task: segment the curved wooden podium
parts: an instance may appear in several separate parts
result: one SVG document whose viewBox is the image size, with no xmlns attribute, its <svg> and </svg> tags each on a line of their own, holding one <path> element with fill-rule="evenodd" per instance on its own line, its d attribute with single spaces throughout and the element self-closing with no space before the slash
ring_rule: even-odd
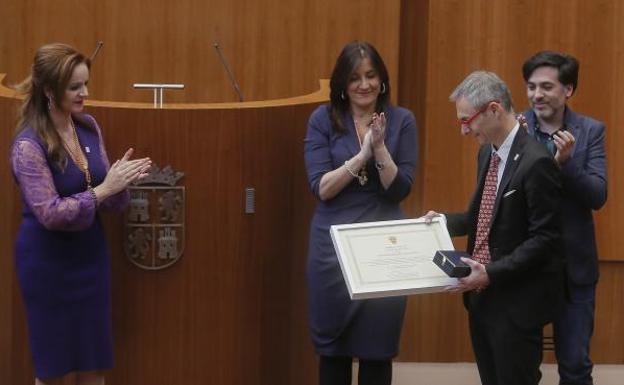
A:
<svg viewBox="0 0 624 385">
<path fill-rule="evenodd" d="M 321 81 L 319 90 L 313 94 L 287 99 L 258 102 L 208 104 L 169 104 L 163 109 L 154 109 L 147 103 L 87 102 L 87 112 L 94 115 L 101 125 L 110 159 L 120 157 L 127 147 L 134 146 L 137 156 L 149 156 L 161 167 L 167 165 L 186 174 L 179 184 L 186 188 L 185 219 L 185 250 L 180 260 L 167 269 L 149 272 L 136 267 L 124 253 L 124 217 L 105 216 L 107 231 L 113 254 L 113 307 L 116 366 L 107 376 L 112 384 L 275 384 L 311 384 L 316 382 L 314 355 L 307 331 L 305 284 L 304 280 L 308 224 L 315 202 L 309 190 L 303 160 L 303 141 L 308 117 L 313 109 L 328 98 L 328 81 Z M 10 174 L 7 156 L 12 137 L 19 100 L 12 89 L 2 86 L 0 92 L 1 149 L 0 178 L 3 188 L 0 195 L 0 239 L 3 253 L 0 263 L 0 343 L 11 348 L 0 355 L 1 382 L 19 385 L 33 383 L 23 306 L 13 267 L 13 243 L 20 216 L 20 197 Z M 245 214 L 245 188 L 255 188 L 255 214 Z"/>
</svg>

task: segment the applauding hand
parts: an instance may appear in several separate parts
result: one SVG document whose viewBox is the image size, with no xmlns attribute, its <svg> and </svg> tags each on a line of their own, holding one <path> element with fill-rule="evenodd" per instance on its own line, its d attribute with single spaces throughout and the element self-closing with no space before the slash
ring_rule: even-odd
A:
<svg viewBox="0 0 624 385">
<path fill-rule="evenodd" d="M 571 155 L 575 142 L 575 138 L 570 132 L 566 131 L 558 130 L 553 136 L 554 143 L 557 149 L 555 156 L 555 159 L 560 166 L 561 166 L 568 160 Z"/>
<path fill-rule="evenodd" d="M 109 196 L 116 194 L 125 189 L 131 183 L 146 176 L 148 171 L 151 166 L 151 159 L 147 157 L 133 160 L 130 159 L 134 151 L 131 147 L 126 152 L 123 157 L 112 164 L 102 184 L 94 188 L 98 201 L 105 199 Z"/>
<path fill-rule="evenodd" d="M 385 141 L 386 120 L 385 113 L 382 112 L 381 114 L 374 113 L 372 117 L 371 129 L 372 135 L 372 143 L 373 149 L 379 149 L 385 145 L 384 139 Z"/>
</svg>

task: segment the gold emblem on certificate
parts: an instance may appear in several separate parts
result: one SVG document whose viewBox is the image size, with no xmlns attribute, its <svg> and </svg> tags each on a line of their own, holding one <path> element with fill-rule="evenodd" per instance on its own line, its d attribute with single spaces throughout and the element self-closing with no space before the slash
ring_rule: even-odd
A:
<svg viewBox="0 0 624 385">
<path fill-rule="evenodd" d="M 456 284 L 456 279 L 447 276 L 432 260 L 437 250 L 444 249 L 454 249 L 443 218 L 437 218 L 430 224 L 425 223 L 423 219 L 415 219 L 336 225 L 331 227 L 331 234 L 346 284 L 352 299 L 384 297 L 437 292 Z"/>
</svg>

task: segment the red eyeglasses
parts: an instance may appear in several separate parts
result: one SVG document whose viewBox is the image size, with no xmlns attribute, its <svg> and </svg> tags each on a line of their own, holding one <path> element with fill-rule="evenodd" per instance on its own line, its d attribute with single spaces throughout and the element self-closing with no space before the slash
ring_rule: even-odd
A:
<svg viewBox="0 0 624 385">
<path fill-rule="evenodd" d="M 480 109 L 471 116 L 466 119 L 458 119 L 458 123 L 462 126 L 467 126 L 478 117 L 481 113 L 485 112 L 490 105 L 490 104 L 494 102 L 498 103 L 500 101 L 496 100 L 492 100 L 488 102 Z"/>
</svg>

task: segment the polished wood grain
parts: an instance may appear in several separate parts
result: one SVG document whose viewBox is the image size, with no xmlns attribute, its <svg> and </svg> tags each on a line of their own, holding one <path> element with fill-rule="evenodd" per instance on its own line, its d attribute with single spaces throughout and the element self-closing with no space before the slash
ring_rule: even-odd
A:
<svg viewBox="0 0 624 385">
<path fill-rule="evenodd" d="M 393 84 L 397 82 L 400 1 L 355 0 L 339 1 L 324 0 L 312 1 L 297 0 L 286 3 L 274 0 L 241 1 L 157 0 L 108 0 L 104 2 L 73 0 L 0 0 L 0 72 L 8 73 L 10 83 L 18 82 L 27 75 L 36 49 L 43 44 L 56 41 L 68 43 L 90 55 L 99 39 L 104 45 L 93 66 L 90 87 L 91 94 L 98 100 L 148 102 L 152 100 L 152 91 L 132 89 L 133 83 L 184 83 L 184 91 L 165 91 L 165 100 L 171 102 L 225 102 L 239 100 L 212 45 L 218 42 L 247 100 L 268 100 L 306 94 L 316 89 L 318 78 L 329 78 L 338 53 L 347 42 L 358 39 L 372 41 L 386 60 Z"/>
<path fill-rule="evenodd" d="M 621 326 L 624 325 L 624 263 L 612 261 L 601 262 L 600 267 L 601 277 L 597 292 L 596 316 L 595 323 L 595 330 L 591 349 L 593 362 L 601 363 L 620 364 L 624 364 L 624 328 Z"/>
<path fill-rule="evenodd" d="M 476 143 L 468 138 L 462 138 L 455 120 L 454 106 L 448 102 L 448 95 L 467 74 L 476 69 L 487 69 L 495 72 L 507 82 L 513 94 L 516 110 L 521 111 L 527 108 L 525 88 L 521 74 L 521 66 L 524 60 L 541 49 L 552 49 L 565 51 L 577 56 L 581 63 L 578 93 L 571 100 L 571 108 L 606 122 L 607 128 L 606 139 L 609 181 L 609 199 L 607 204 L 597 215 L 597 232 L 601 260 L 624 260 L 617 242 L 617 231 L 623 226 L 624 206 L 619 203 L 624 193 L 623 180 L 616 175 L 616 166 L 622 163 L 622 154 L 616 150 L 624 140 L 618 128 L 624 120 L 624 116 L 617 104 L 624 81 L 620 74 L 624 61 L 611 47 L 620 46 L 623 38 L 619 32 L 618 15 L 624 15 L 624 9 L 619 2 L 611 1 L 592 2 L 570 1 L 566 7 L 559 7 L 557 2 L 546 4 L 535 1 L 503 1 L 493 4 L 486 1 L 430 1 L 429 43 L 427 71 L 426 126 L 424 177 L 427 182 L 424 193 L 425 206 L 447 211 L 463 210 L 474 188 Z M 455 163 L 458 167 L 448 167 L 449 162 Z M 557 33 L 565 30 L 571 33 Z M 451 54 L 455 60 L 448 60 Z M 584 33 L 577 32 L 582 28 Z"/>
<path fill-rule="evenodd" d="M 6 272 L 13 271 L 13 265 L 10 256 L 12 255 L 10 246 L 12 239 L 9 230 L 10 224 L 15 218 L 11 215 L 12 193 L 11 189 L 6 185 L 0 191 L 0 245 L 2 245 L 2 255 L 0 258 L 0 271 Z M 2 311 L 0 314 L 0 346 L 10 346 L 11 340 L 11 330 L 12 328 L 11 311 Z M 0 304 L 6 305 L 10 305 L 13 276 L 5 273 L 6 279 L 0 280 Z M 10 180 L 8 157 L 4 156 L 0 161 L 0 180 L 8 184 Z M 9 355 L 4 351 L 0 356 L 0 373 L 8 373 L 11 364 Z M 4 154 L 8 154 L 8 143 L 10 143 L 10 131 L 6 129 L 2 131 L 0 142 L 2 146 L 0 149 Z M 10 104 L 0 104 L 0 116 L 8 115 L 10 109 Z"/>
<path fill-rule="evenodd" d="M 420 216 L 422 212 L 423 177 L 422 168 L 425 153 L 424 148 L 426 114 L 425 103 L 427 78 L 426 77 L 428 34 L 428 2 L 403 0 L 401 4 L 401 34 L 402 38 L 400 44 L 399 71 L 400 85 L 397 104 L 408 109 L 414 113 L 418 126 L 419 160 L 415 178 L 410 195 L 402 202 L 402 206 L 409 216 Z"/>
<path fill-rule="evenodd" d="M 268 103 L 264 108 L 258 105 L 237 108 L 176 108 L 160 110 L 111 106 L 91 102 L 87 108 L 101 125 L 109 156 L 113 160 L 121 156 L 127 147 L 135 148 L 137 156 L 149 155 L 159 166 L 169 165 L 185 173 L 182 183 L 186 188 L 186 244 L 183 258 L 169 269 L 153 272 L 140 270 L 127 259 L 123 251 L 123 218 L 118 215 L 104 215 L 113 258 L 113 320 L 115 340 L 116 367 L 107 375 L 111 383 L 187 384 L 194 383 L 261 384 L 311 384 L 315 382 L 315 360 L 307 329 L 304 270 L 307 247 L 307 228 L 314 199 L 308 190 L 302 155 L 303 141 L 309 115 L 316 106 L 328 97 L 326 80 L 319 91 L 298 104 L 290 101 Z M 1 350 L 0 360 L 13 385 L 32 383 L 32 377 L 23 310 L 10 259 L 5 259 L 0 273 L 2 285 L 8 288 L 0 297 L 3 308 L 0 331 L 9 348 Z M 7 88 L 0 90 L 0 112 L 15 111 L 19 102 Z M 256 189 L 256 213 L 244 214 L 244 190 L 248 186 Z M 2 226 L 9 228 L 5 239 L 13 241 L 19 219 L 18 212 L 3 216 Z M 19 207 L 17 190 L 13 187 L 2 192 L 6 207 Z M 3 185 L 14 186 L 7 172 L 1 174 Z M 3 126 L 9 126 L 9 114 L 0 114 Z M 2 146 L 10 145 L 11 135 L 3 135 Z M 291 368 L 308 367 L 310 372 Z M 11 256 L 13 249 L 2 247 Z"/>
<path fill-rule="evenodd" d="M 183 259 L 169 270 L 152 274 L 139 271 L 122 257 L 115 260 L 113 268 L 116 273 L 114 298 L 118 309 L 132 309 L 132 314 L 122 311 L 115 312 L 118 364 L 111 377 L 113 382 L 186 383 L 211 381 L 234 384 L 267 383 L 285 384 L 310 382 L 308 374 L 285 370 L 284 362 L 295 356 L 302 356 L 309 361 L 313 360 L 313 353 L 307 339 L 291 345 L 290 334 L 307 334 L 305 313 L 295 312 L 303 303 L 292 298 L 304 285 L 302 278 L 291 280 L 292 270 L 299 271 L 305 259 L 305 253 L 293 254 L 292 219 L 296 201 L 310 202 L 310 196 L 293 197 L 293 183 L 304 183 L 303 174 L 296 178 L 297 166 L 301 165 L 301 147 L 306 120 L 315 103 L 278 109 L 146 111 L 137 119 L 131 109 L 121 114 L 113 110 L 94 111 L 105 127 L 124 127 L 124 136 L 108 131 L 108 145 L 121 153 L 122 146 L 134 143 L 139 151 L 186 173 L 184 183 L 187 188 L 186 250 Z M 256 189 L 256 214 L 248 215 L 243 213 L 245 187 Z M 153 352 L 148 360 L 136 360 L 145 350 Z"/>
<path fill-rule="evenodd" d="M 130 144 L 157 161 L 186 172 L 187 200 L 187 248 L 181 262 L 162 272 L 143 272 L 126 260 L 122 250 L 122 217 L 106 216 L 106 226 L 113 253 L 116 368 L 107 375 L 110 383 L 186 384 L 191 383 L 265 384 L 316 384 L 316 362 L 307 327 L 307 296 L 304 277 L 309 223 L 315 203 L 308 188 L 302 156 L 302 143 L 307 117 L 323 95 L 317 79 L 327 76 L 342 44 L 356 38 L 371 40 L 382 53 L 391 73 L 397 103 L 413 110 L 419 123 L 421 144 L 419 176 L 403 207 L 414 217 L 426 210 L 463 211 L 474 189 L 477 145 L 469 138 L 461 137 L 448 95 L 469 72 L 483 67 L 497 72 L 510 85 L 517 111 L 527 107 L 520 66 L 528 56 L 544 48 L 570 52 L 581 60 L 580 87 L 571 102 L 572 108 L 607 122 L 609 202 L 596 216 L 601 266 L 592 354 L 595 363 L 624 363 L 624 268 L 621 237 L 624 183 L 618 172 L 622 157 L 624 111 L 619 105 L 624 87 L 622 46 L 624 37 L 619 21 L 624 15 L 624 5 L 614 0 L 550 2 L 526 1 L 445 0 L 401 1 L 294 2 L 290 9 L 265 0 L 243 9 L 242 3 L 212 4 L 209 13 L 204 2 L 181 1 L 178 9 L 160 2 L 125 1 L 126 9 L 111 2 L 58 1 L 56 8 L 41 0 L 16 1 L 0 0 L 4 23 L 0 23 L 0 72 L 9 72 L 8 84 L 26 74 L 34 49 L 45 41 L 65 40 L 88 52 L 102 32 L 107 44 L 93 69 L 90 110 L 101 123 L 111 157 L 119 157 Z M 19 217 L 20 200 L 8 170 L 7 157 L 0 157 L 0 213 L 0 309 L 0 384 L 31 385 L 32 377 L 23 307 L 14 274 L 12 246 Z M 473 361 L 465 312 L 459 296 L 436 294 L 410 297 L 405 321 L 399 361 Z M 199 85 L 180 94 L 170 93 L 166 110 L 151 110 L 150 95 L 129 90 L 129 83 L 142 76 Z M 249 100 L 276 99 L 238 104 L 211 50 L 209 32 L 216 32 Z M 13 94 L 0 88 L 0 148 L 7 153 L 17 104 Z M 256 187 L 256 215 L 243 214 L 243 188 Z M 128 20 L 139 12 L 145 17 L 135 27 Z M 174 22 L 183 16 L 191 19 L 188 24 Z M 49 23 L 51 19 L 64 21 L 60 26 Z M 463 247 L 466 240 L 458 239 L 455 247 Z M 69 28 L 70 18 L 80 15 Z"/>
<path fill-rule="evenodd" d="M 624 15 L 624 7 L 621 2 L 609 0 L 586 2 L 574 0 L 565 2 L 517 1 L 484 1 L 435 0 L 417 4 L 403 4 L 403 20 L 401 40 L 401 63 L 412 64 L 414 71 L 424 71 L 424 75 L 411 73 L 401 66 L 401 81 L 407 88 L 400 91 L 400 102 L 425 115 L 419 120 L 424 128 L 422 171 L 423 175 L 422 210 L 433 209 L 444 212 L 465 210 L 475 186 L 477 145 L 473 139 L 461 137 L 455 118 L 455 109 L 448 96 L 459 82 L 472 71 L 482 69 L 494 71 L 507 82 L 512 92 L 517 112 L 527 108 L 526 93 L 521 71 L 523 61 L 538 50 L 549 49 L 565 51 L 575 55 L 581 63 L 578 93 L 571 100 L 571 108 L 607 122 L 606 138 L 609 184 L 609 201 L 596 215 L 597 223 L 596 231 L 601 262 L 602 277 L 598 289 L 595 334 L 592 344 L 592 355 L 596 363 L 624 363 L 624 354 L 621 348 L 624 332 L 621 316 L 624 312 L 624 302 L 621 282 L 623 261 L 621 231 L 624 212 L 624 182 L 617 170 L 624 156 L 618 149 L 624 142 L 621 126 L 624 122 L 624 110 L 618 106 L 624 86 L 624 57 L 620 52 L 624 37 L 619 21 Z M 404 327 L 401 361 L 459 361 L 472 360 L 465 315 L 459 298 L 452 296 L 432 295 L 411 298 Z M 415 47 L 415 30 L 426 36 L 425 47 Z M 413 89 L 411 84 L 425 78 L 423 89 Z M 456 248 L 465 247 L 465 239 L 456 239 Z"/>
<path fill-rule="evenodd" d="M 10 169 L 8 156 L 0 156 L 0 178 L 1 182 L 0 197 L 0 243 L 2 250 L 0 257 L 0 303 L 3 309 L 0 313 L 0 358 L 0 373 L 5 373 L 4 380 L 11 380 L 5 375 L 12 372 L 12 368 L 15 363 L 10 349 L 16 336 L 14 334 L 14 319 L 12 309 L 14 305 L 15 278 L 13 258 L 14 229 L 17 216 L 15 209 L 15 191 Z M 12 137 L 12 130 L 5 125 L 0 132 L 0 150 L 4 154 L 8 154 Z M 11 121 L 10 117 L 15 115 L 15 107 L 17 103 L 0 103 L 0 116 L 4 117 L 2 122 Z"/>
<path fill-rule="evenodd" d="M 0 184 L 2 188 L 0 192 L 0 244 L 2 248 L 2 254 L 0 260 L 0 302 L 2 310 L 0 314 L 0 369 L 0 383 L 23 384 L 32 383 L 32 368 L 28 344 L 25 315 L 20 291 L 18 287 L 13 260 L 14 256 L 14 243 L 21 214 L 21 200 L 12 175 L 8 156 L 14 133 L 14 128 L 19 101 L 3 97 L 0 101 L 0 112 L 2 132 L 0 136 L 0 148 L 6 156 L 0 157 Z"/>
</svg>

